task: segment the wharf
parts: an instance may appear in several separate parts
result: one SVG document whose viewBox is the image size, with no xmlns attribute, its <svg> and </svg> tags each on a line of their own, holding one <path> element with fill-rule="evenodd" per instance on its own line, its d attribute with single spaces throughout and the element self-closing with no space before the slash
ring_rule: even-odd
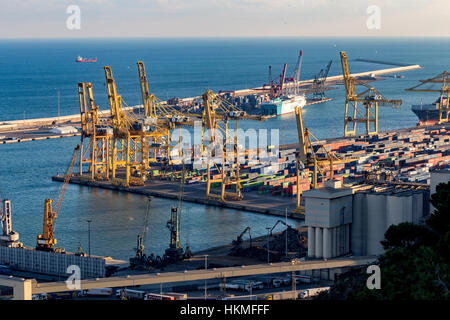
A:
<svg viewBox="0 0 450 320">
<path fill-rule="evenodd" d="M 305 216 L 291 212 L 296 208 L 296 198 L 292 198 L 286 197 L 261 195 L 256 192 L 251 192 L 245 193 L 244 199 L 239 201 L 233 201 L 221 202 L 205 199 L 204 196 L 206 188 L 206 183 L 195 183 L 197 184 L 184 185 L 183 194 L 183 201 L 232 209 L 260 213 L 282 217 L 286 217 L 286 208 L 288 217 L 294 219 L 303 220 Z M 70 183 L 119 191 L 171 199 L 178 199 L 179 193 L 179 182 L 175 182 L 164 180 L 150 180 L 146 182 L 144 186 L 132 186 L 128 187 L 118 186 L 106 181 L 98 181 L 92 182 L 75 175 L 70 178 Z M 52 177 L 52 180 L 62 182 L 65 178 L 60 175 Z"/>
<path fill-rule="evenodd" d="M 64 116 L 31 119 L 4 121 L 0 121 L 0 144 L 12 143 L 67 137 L 74 135 L 59 135 L 49 134 L 45 132 L 45 127 L 63 125 L 80 126 L 80 114 L 75 114 Z M 354 77 L 370 77 L 376 80 L 375 76 L 408 71 L 423 68 L 419 65 L 409 65 L 394 68 L 382 69 L 358 73 L 350 74 Z M 234 91 L 236 96 L 255 94 L 261 94 L 270 89 L 267 87 L 258 87 L 239 90 Z M 342 83 L 343 75 L 328 77 L 325 83 L 325 88 L 334 85 Z M 307 91 L 314 81 L 313 79 L 299 81 L 298 86 Z M 98 114 L 101 120 L 111 116 L 110 110 L 100 110 Z M 326 98 L 321 100 L 309 100 L 307 105 L 329 101 L 330 99 Z M 197 96 L 195 97 L 181 98 L 180 101 L 186 103 L 201 97 Z M 125 110 L 136 110 L 143 107 L 142 104 L 125 108 Z M 288 84 L 285 86 L 289 87 L 293 85 Z M 1 138 L 3 136 L 6 138 Z"/>
<path fill-rule="evenodd" d="M 28 128 L 5 132 L 0 132 L 0 144 L 5 144 L 25 142 L 32 141 L 44 140 L 53 139 L 64 138 L 76 136 L 80 136 L 81 134 L 80 132 L 64 134 L 55 133 L 51 133 L 48 128 L 44 128 Z"/>
</svg>

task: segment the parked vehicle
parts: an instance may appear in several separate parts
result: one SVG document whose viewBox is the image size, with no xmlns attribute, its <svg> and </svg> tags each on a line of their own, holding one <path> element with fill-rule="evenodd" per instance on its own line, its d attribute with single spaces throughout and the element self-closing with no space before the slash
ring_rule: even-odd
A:
<svg viewBox="0 0 450 320">
<path fill-rule="evenodd" d="M 144 295 L 144 300 L 175 300 L 175 298 L 173 296 L 164 294 L 148 293 Z"/>
<path fill-rule="evenodd" d="M 298 298 L 301 299 L 310 298 L 317 295 L 322 292 L 325 291 L 327 291 L 331 288 L 329 287 L 319 287 L 317 288 L 311 288 L 302 290 L 298 295 Z"/>
<path fill-rule="evenodd" d="M 231 282 L 226 284 L 225 287 L 228 289 L 244 291 L 250 292 L 252 290 L 259 289 L 263 289 L 265 284 L 261 281 L 238 280 L 236 280 Z"/>
<path fill-rule="evenodd" d="M 136 299 L 143 300 L 145 296 L 146 292 L 145 291 L 129 289 L 126 288 L 121 290 L 123 290 L 123 295 L 128 299 Z M 118 292 L 118 296 L 120 297 L 122 293 L 119 289 Z M 116 294 L 117 296 L 117 293 Z"/>
<path fill-rule="evenodd" d="M 174 297 L 174 300 L 187 300 L 187 294 L 185 293 L 180 293 L 170 292 L 168 293 L 162 293 L 165 295 Z"/>
<path fill-rule="evenodd" d="M 296 283 L 308 283 L 308 284 L 313 282 L 313 278 L 311 276 L 301 275 L 295 275 Z"/>
<path fill-rule="evenodd" d="M 95 288 L 97 289 L 92 289 L 84 290 L 81 295 L 84 296 L 112 296 L 113 294 L 113 289 L 111 288 Z"/>
<path fill-rule="evenodd" d="M 65 292 L 49 293 L 46 294 L 47 298 L 42 300 L 63 300 L 72 299 L 78 296 L 78 293 L 75 291 L 69 291 Z"/>
</svg>

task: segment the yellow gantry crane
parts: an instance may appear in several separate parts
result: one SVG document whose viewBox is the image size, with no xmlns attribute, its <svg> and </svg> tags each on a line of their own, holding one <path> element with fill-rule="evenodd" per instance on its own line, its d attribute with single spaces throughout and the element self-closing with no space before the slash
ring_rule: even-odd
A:
<svg viewBox="0 0 450 320">
<path fill-rule="evenodd" d="M 449 71 L 444 71 L 444 72 L 432 78 L 424 80 L 420 80 L 421 83 L 411 88 L 404 90 L 410 92 L 433 92 L 440 93 L 439 101 L 436 104 L 436 109 L 439 110 L 439 117 L 438 124 L 444 123 L 449 121 L 450 105 L 450 85 L 449 87 L 450 82 Z M 435 89 L 432 87 L 436 84 L 442 84 L 441 89 Z M 422 87 L 428 85 L 427 89 Z"/>
<path fill-rule="evenodd" d="M 189 116 L 161 101 L 154 95 L 149 93 L 148 79 L 146 74 L 144 62 L 138 60 L 137 64 L 144 110 L 145 120 L 146 124 L 155 126 L 157 130 L 154 130 L 152 136 L 152 143 L 150 144 L 150 148 L 153 152 L 153 157 L 150 161 L 157 162 L 156 156 L 162 153 L 166 156 L 166 164 L 172 164 L 172 160 L 170 154 L 170 130 L 174 130 L 176 126 L 188 125 L 192 127 L 193 123 L 189 118 Z"/>
<path fill-rule="evenodd" d="M 151 120 L 148 123 L 146 118 L 142 119 L 138 118 L 123 100 L 121 96 L 117 94 L 116 84 L 109 66 L 104 66 L 108 97 L 112 120 L 113 130 L 111 164 L 112 181 L 117 184 L 127 186 L 131 184 L 136 185 L 143 185 L 150 160 L 149 155 L 150 144 L 164 135 L 168 136 L 168 129 L 160 127 Z M 125 178 L 117 178 L 117 169 L 122 167 L 125 168 Z M 136 173 L 137 177 L 131 174 Z"/>
<path fill-rule="evenodd" d="M 54 232 L 55 222 L 58 216 L 67 187 L 70 180 L 75 163 L 77 158 L 77 154 L 80 149 L 80 145 L 77 145 L 74 150 L 69 166 L 66 173 L 64 177 L 64 181 L 61 187 L 56 203 L 53 211 L 52 206 L 53 199 L 45 199 L 44 210 L 43 229 L 43 233 L 37 236 L 36 240 L 37 242 L 36 249 L 46 251 L 54 251 L 56 250 L 55 246 L 57 242 L 56 238 L 54 236 Z"/>
<path fill-rule="evenodd" d="M 378 133 L 378 105 L 391 105 L 394 107 L 398 107 L 402 104 L 402 100 L 394 100 L 385 98 L 372 87 L 350 75 L 349 70 L 346 52 L 341 51 L 340 54 L 343 77 L 346 96 L 346 100 L 344 126 L 344 137 L 356 135 L 356 129 L 357 123 L 364 123 L 366 128 L 366 134 L 370 135 Z M 358 84 L 366 87 L 367 89 L 360 93 L 356 93 L 356 84 Z M 349 113 L 349 106 L 354 108 L 351 116 Z"/>
<path fill-rule="evenodd" d="M 202 116 L 202 157 L 206 155 L 207 161 L 207 180 L 206 197 L 207 199 L 223 201 L 230 200 L 241 200 L 243 197 L 241 189 L 239 169 L 238 130 L 238 117 L 244 116 L 244 112 L 233 106 L 226 106 L 222 99 L 216 94 L 209 89 L 202 96 L 204 106 Z M 220 195 L 211 193 L 211 184 L 221 182 L 221 191 Z M 219 178 L 213 179 L 211 175 L 211 161 L 217 170 Z M 228 129 L 228 122 L 231 118 L 235 120 L 235 130 L 233 132 Z M 227 148 L 229 143 L 233 145 L 233 153 L 232 157 L 228 156 L 228 152 Z M 232 192 L 225 191 L 227 185 L 234 185 L 236 189 Z M 207 142 L 204 136 L 204 130 L 209 130 L 209 141 Z M 221 153 L 220 167 L 217 162 L 218 158 L 216 152 Z M 222 137 L 222 144 L 220 141 Z"/>
<path fill-rule="evenodd" d="M 303 168 L 308 167 L 313 167 L 313 173 L 311 186 L 313 189 L 317 189 L 318 175 L 319 174 L 323 177 L 327 177 L 326 173 L 326 169 L 330 170 L 328 180 L 333 180 L 334 176 L 334 164 L 341 164 L 357 160 L 359 158 L 353 157 L 341 158 L 326 149 L 324 145 L 320 143 L 318 139 L 306 128 L 304 126 L 301 107 L 297 106 L 295 109 L 299 144 L 299 151 L 296 158 L 297 168 L 297 206 L 294 210 L 295 213 L 304 213 L 304 209 L 300 205 L 301 196 L 300 185 L 300 180 Z"/>
<path fill-rule="evenodd" d="M 207 168 L 207 179 L 206 198 L 212 200 L 217 200 L 223 202 L 227 200 L 243 200 L 243 195 L 241 191 L 240 172 L 238 134 L 238 120 L 242 119 L 257 120 L 262 121 L 266 117 L 258 115 L 249 115 L 244 111 L 225 100 L 219 95 L 208 89 L 202 96 L 203 102 L 203 111 L 201 115 L 202 123 L 202 158 L 206 156 Z M 221 191 L 219 195 L 211 193 L 211 183 L 221 183 Z M 212 162 L 218 172 L 217 177 L 213 179 L 211 173 Z M 228 124 L 230 120 L 235 120 L 235 126 L 233 130 L 229 129 Z M 205 138 L 205 133 L 206 129 L 209 133 L 209 142 Z M 228 185 L 235 189 L 231 192 L 226 190 Z M 218 162 L 221 153 L 220 167 Z M 192 114 L 190 116 L 200 116 Z"/>
<path fill-rule="evenodd" d="M 81 124 L 82 128 L 80 149 L 79 170 L 81 178 L 87 177 L 92 181 L 99 179 L 104 180 L 109 178 L 109 173 L 110 165 L 109 161 L 110 147 L 112 135 L 112 130 L 107 124 L 103 125 L 99 125 L 99 117 L 98 113 L 99 107 L 95 105 L 91 83 L 78 83 L 78 91 L 80 108 Z M 83 168 L 84 163 L 89 165 L 88 175 L 84 175 Z M 85 148 L 85 139 L 88 139 L 88 143 Z"/>
</svg>

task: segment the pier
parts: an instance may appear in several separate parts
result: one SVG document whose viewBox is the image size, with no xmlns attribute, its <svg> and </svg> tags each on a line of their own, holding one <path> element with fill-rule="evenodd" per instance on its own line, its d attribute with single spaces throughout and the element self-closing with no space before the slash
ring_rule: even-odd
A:
<svg viewBox="0 0 450 320">
<path fill-rule="evenodd" d="M 294 198 L 275 196 L 260 195 L 255 192 L 245 193 L 244 199 L 239 201 L 233 201 L 221 202 L 205 199 L 204 195 L 206 187 L 206 183 L 198 183 L 184 186 L 183 197 L 183 201 L 225 208 L 277 216 L 286 217 L 286 210 L 289 218 L 303 220 L 305 216 L 291 212 L 296 208 L 296 202 Z M 134 186 L 126 187 L 115 185 L 110 182 L 104 181 L 91 181 L 82 179 L 78 176 L 72 176 L 70 183 L 86 186 L 113 190 L 118 191 L 158 197 L 170 199 L 178 199 L 179 195 L 179 182 L 175 182 L 164 180 L 150 180 L 146 182 L 145 186 Z M 53 176 L 52 180 L 61 182 L 64 180 L 64 176 Z"/>
<path fill-rule="evenodd" d="M 81 126 L 80 114 L 74 114 L 63 116 L 31 119 L 4 121 L 0 122 L 0 144 L 14 143 L 58 138 L 71 137 L 81 133 L 64 135 L 52 134 L 47 131 L 53 126 L 64 125 L 68 125 L 77 127 Z M 375 70 L 351 74 L 354 77 L 374 77 L 392 73 L 404 72 L 423 68 L 419 65 L 408 65 L 399 67 Z M 253 94 L 261 94 L 269 92 L 269 87 L 257 87 L 253 88 L 243 89 L 234 91 L 235 95 L 238 96 Z M 343 79 L 341 74 L 336 76 L 331 76 L 326 79 L 325 86 L 329 86 L 342 83 Z M 314 81 L 314 79 L 301 80 L 298 85 L 300 89 L 304 89 L 308 92 L 308 88 Z M 111 115 L 110 110 L 97 111 L 99 118 L 106 118 Z M 329 101 L 332 99 L 326 98 L 318 101 L 308 100 L 306 106 Z M 197 96 L 178 99 L 183 103 L 188 103 L 201 97 Z M 143 107 L 141 104 L 124 109 L 131 110 L 135 110 Z M 288 88 L 292 84 L 286 84 Z"/>
</svg>

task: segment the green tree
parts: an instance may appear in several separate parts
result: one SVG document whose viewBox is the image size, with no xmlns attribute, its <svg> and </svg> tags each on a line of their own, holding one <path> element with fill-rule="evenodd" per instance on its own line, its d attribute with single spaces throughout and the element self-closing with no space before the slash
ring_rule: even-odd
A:
<svg viewBox="0 0 450 320">
<path fill-rule="evenodd" d="M 422 246 L 433 246 L 438 240 L 438 238 L 432 230 L 426 226 L 414 224 L 409 222 L 405 222 L 397 225 L 391 225 L 385 233 L 385 239 L 381 243 L 385 249 L 396 248 L 416 249 Z"/>
<path fill-rule="evenodd" d="M 426 224 L 434 230 L 441 236 L 447 233 L 450 229 L 450 182 L 446 184 L 442 183 L 436 186 L 436 193 L 432 194 L 430 202 L 435 208 L 434 213 L 427 219 Z"/>
</svg>

